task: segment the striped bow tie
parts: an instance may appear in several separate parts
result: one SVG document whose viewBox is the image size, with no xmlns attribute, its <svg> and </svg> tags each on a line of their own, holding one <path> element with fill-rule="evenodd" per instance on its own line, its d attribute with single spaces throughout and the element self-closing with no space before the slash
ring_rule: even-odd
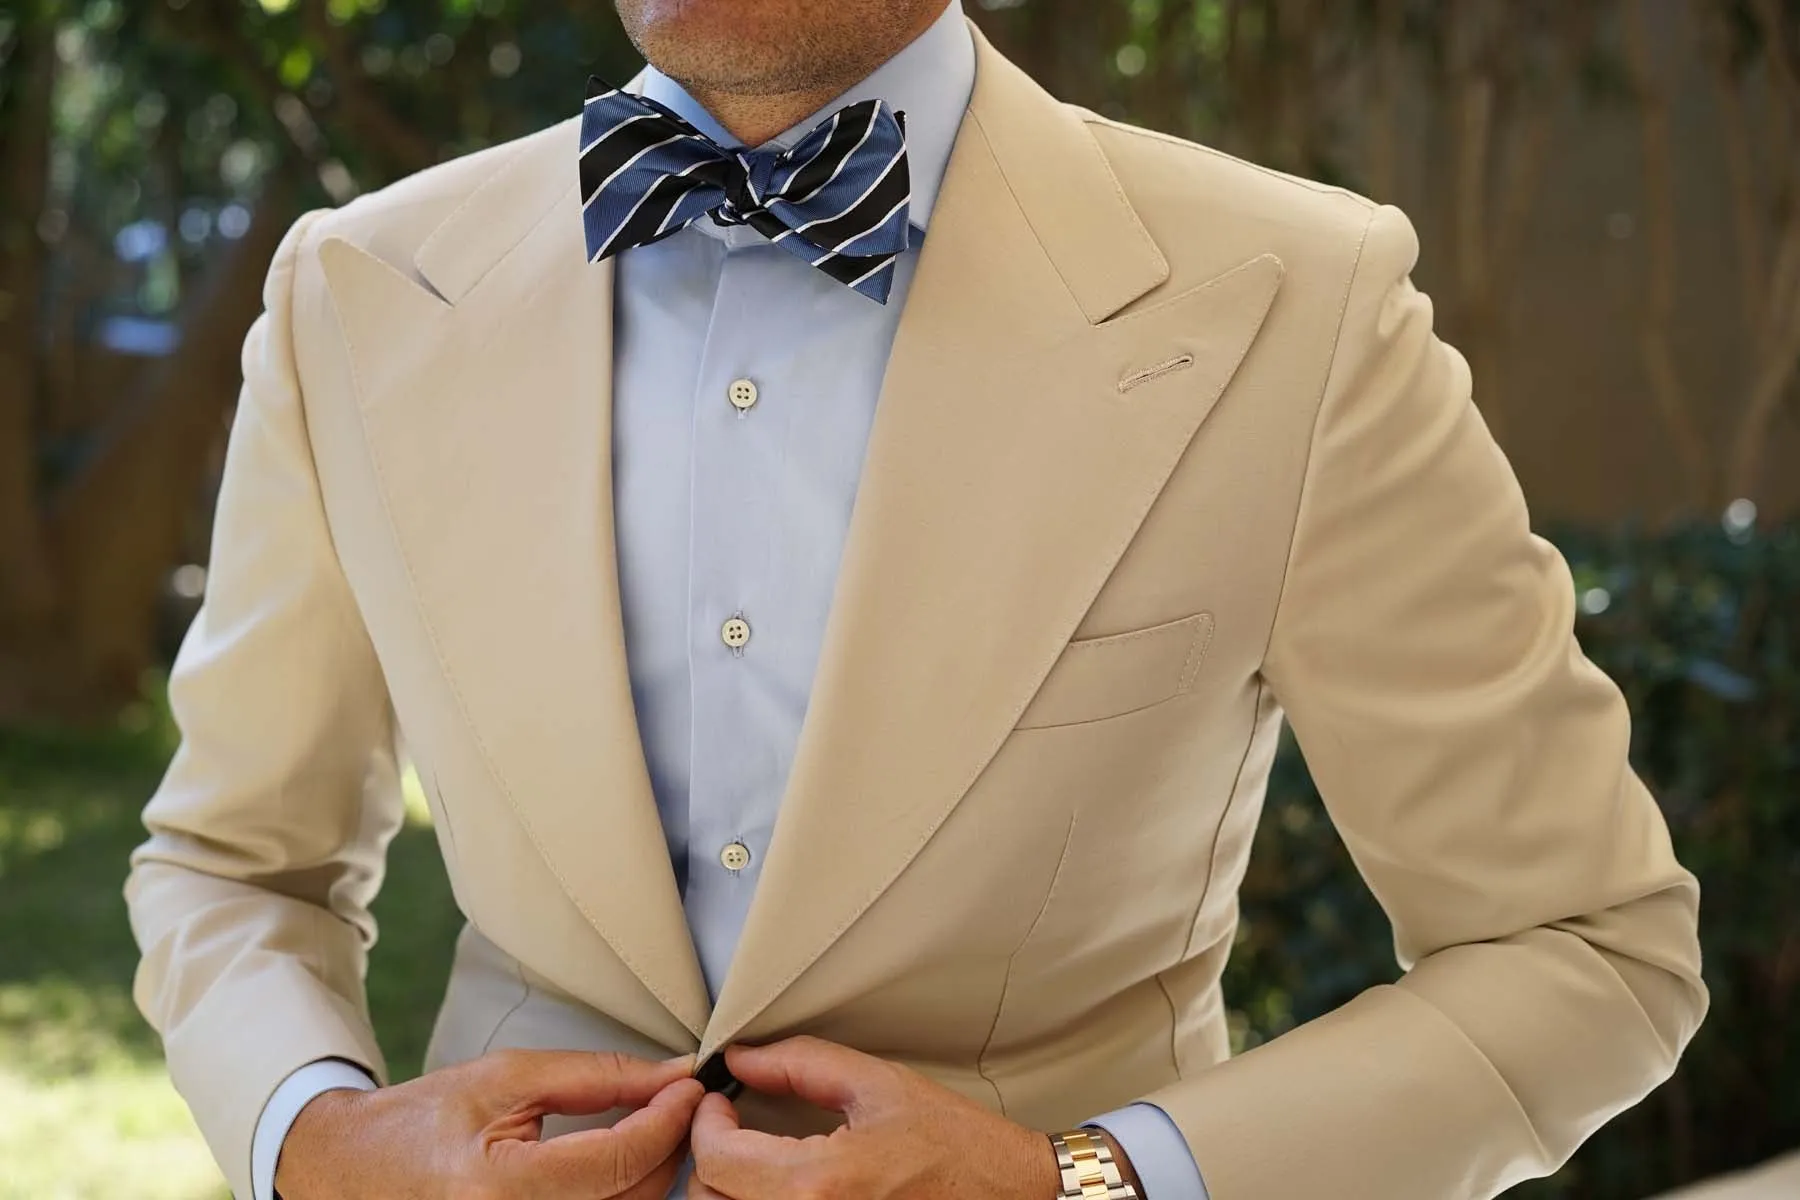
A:
<svg viewBox="0 0 1800 1200">
<path fill-rule="evenodd" d="M 746 224 L 780 247 L 869 298 L 885 304 L 893 282 L 895 259 L 908 245 L 910 194 L 903 116 L 878 99 L 851 104 L 817 126 L 790 149 L 725 149 L 665 106 L 592 80 L 583 116 L 580 169 L 587 248 L 591 262 L 667 237 L 705 215 L 722 225 Z"/>
</svg>

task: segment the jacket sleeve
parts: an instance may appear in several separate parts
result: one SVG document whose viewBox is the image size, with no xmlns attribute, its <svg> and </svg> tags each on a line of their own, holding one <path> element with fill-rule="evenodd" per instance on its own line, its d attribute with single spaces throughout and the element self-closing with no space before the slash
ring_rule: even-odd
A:
<svg viewBox="0 0 1800 1200">
<path fill-rule="evenodd" d="M 244 380 L 224 468 L 206 597 L 177 659 L 168 689 L 182 744 L 143 816 L 150 836 L 134 853 L 125 896 L 142 957 L 134 988 L 136 1002 L 164 1040 L 169 1069 L 236 1195 L 249 1198 L 254 1126 L 272 1092 L 297 1068 L 316 1059 L 344 1059 L 382 1078 L 384 1069 L 366 1011 L 363 970 L 374 931 L 368 908 L 381 880 L 386 846 L 402 819 L 391 711 L 381 671 L 333 549 L 308 439 L 290 328 L 291 286 L 314 213 L 302 218 L 280 245 L 264 288 L 265 309 L 248 334 L 243 356 Z"/>
<path fill-rule="evenodd" d="M 1493 1196 L 1521 1180 L 1553 1172 L 1593 1130 L 1667 1078 L 1707 1008 L 1696 932 L 1697 882 L 1677 862 L 1658 806 L 1628 763 L 1629 717 L 1620 691 L 1577 647 L 1571 574 L 1556 549 L 1532 534 L 1518 482 L 1472 402 L 1466 362 L 1434 336 L 1430 302 L 1410 284 L 1417 236 L 1399 211 L 1381 207 L 1371 215 L 1317 419 L 1283 588 L 1264 665 L 1339 834 L 1390 920 L 1404 976 L 1212 1070 L 1152 1095 L 1189 1138 L 1214 1200 L 1325 1196 L 1348 1200 L 1438 1200 Z"/>
</svg>

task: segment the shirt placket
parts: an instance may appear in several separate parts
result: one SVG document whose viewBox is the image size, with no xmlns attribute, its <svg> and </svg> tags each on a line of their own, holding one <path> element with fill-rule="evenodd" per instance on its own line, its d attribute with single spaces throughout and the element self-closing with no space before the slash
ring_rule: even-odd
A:
<svg viewBox="0 0 1800 1200">
<path fill-rule="evenodd" d="M 769 702 L 778 685 L 773 659 L 786 631 L 781 564 L 774 562 L 784 424 L 780 397 L 766 387 L 764 348 L 771 344 L 757 308 L 744 299 L 766 293 L 763 277 L 773 266 L 764 247 L 738 249 L 726 255 L 693 396 L 692 485 L 688 619 L 692 687 L 691 774 L 685 903 L 704 975 L 715 996 L 728 968 L 769 841 L 783 780 L 771 750 L 778 707 Z"/>
</svg>

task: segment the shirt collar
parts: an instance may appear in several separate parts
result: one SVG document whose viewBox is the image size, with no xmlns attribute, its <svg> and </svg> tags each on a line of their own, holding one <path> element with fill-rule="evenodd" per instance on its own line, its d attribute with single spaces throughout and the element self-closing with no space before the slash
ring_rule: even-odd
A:
<svg viewBox="0 0 1800 1200">
<path fill-rule="evenodd" d="M 925 230 L 973 89 L 976 57 L 960 0 L 950 0 L 946 9 L 927 30 L 856 85 L 814 113 L 764 144 L 788 148 L 837 109 L 871 98 L 885 99 L 894 109 L 904 112 L 911 192 L 910 224 Z M 743 145 L 679 84 L 650 65 L 641 78 L 639 93 L 668 107 L 715 141 L 730 149 Z M 694 228 L 706 228 L 711 222 L 697 222 Z"/>
</svg>

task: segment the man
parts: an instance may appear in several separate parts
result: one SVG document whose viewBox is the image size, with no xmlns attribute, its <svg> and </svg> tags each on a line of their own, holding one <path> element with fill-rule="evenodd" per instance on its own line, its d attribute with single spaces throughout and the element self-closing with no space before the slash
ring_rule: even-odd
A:
<svg viewBox="0 0 1800 1200">
<path fill-rule="evenodd" d="M 144 959 L 137 995 L 230 1182 L 241 1197 L 662 1197 L 693 1155 L 689 1198 L 1150 1196 L 1152 1200 L 1484 1197 L 1558 1166 L 1592 1130 L 1666 1078 L 1703 1013 L 1693 884 L 1627 759 L 1628 717 L 1618 690 L 1577 651 L 1567 567 L 1528 527 L 1525 505 L 1409 275 L 1417 242 L 1396 211 L 1052 102 L 941 0 L 618 0 L 625 26 L 653 66 L 624 93 L 597 89 L 579 118 L 301 220 L 278 252 L 255 330 L 219 508 L 211 587 L 170 684 L 185 743 L 152 804 L 128 892 Z M 1244 863 L 1283 718 L 1291 721 L 1339 830 L 1392 921 L 1405 978 L 1229 1062 L 1220 985 Z M 422 1079 L 384 1088 L 361 985 L 383 846 L 399 821 L 398 745 L 422 777 L 459 903 L 468 920 Z"/>
</svg>

